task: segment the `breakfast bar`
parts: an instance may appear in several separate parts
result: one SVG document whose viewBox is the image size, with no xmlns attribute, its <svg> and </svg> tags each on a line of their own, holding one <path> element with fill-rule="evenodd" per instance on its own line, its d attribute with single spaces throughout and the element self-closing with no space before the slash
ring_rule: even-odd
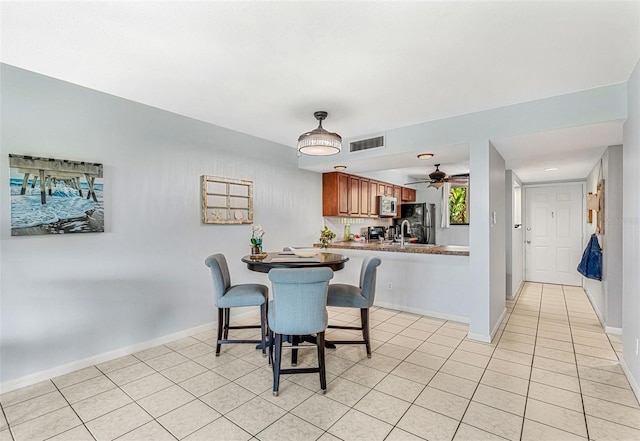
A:
<svg viewBox="0 0 640 441">
<path fill-rule="evenodd" d="M 348 283 L 358 277 L 357 272 L 362 259 L 373 254 L 381 257 L 382 263 L 378 269 L 375 305 L 402 311 L 449 320 L 468 323 L 470 314 L 469 307 L 472 292 L 469 279 L 469 247 L 464 246 L 444 245 L 405 244 L 404 247 L 396 243 L 373 241 L 339 241 L 328 244 L 328 250 L 338 250 L 350 258 L 350 264 L 334 276 L 334 283 Z"/>
<path fill-rule="evenodd" d="M 344 249 L 359 250 L 408 253 L 419 254 L 429 254 L 455 256 L 469 256 L 469 246 L 447 245 L 432 245 L 407 243 L 403 247 L 397 242 L 361 241 L 341 241 L 328 244 L 327 248 L 334 249 Z M 319 246 L 317 243 L 315 246 Z"/>
</svg>

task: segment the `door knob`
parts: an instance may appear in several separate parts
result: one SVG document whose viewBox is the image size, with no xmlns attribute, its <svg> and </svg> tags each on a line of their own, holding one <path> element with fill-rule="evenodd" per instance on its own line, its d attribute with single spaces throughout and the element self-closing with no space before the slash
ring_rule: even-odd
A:
<svg viewBox="0 0 640 441">
<path fill-rule="evenodd" d="M 527 244 L 531 244 L 531 241 L 529 240 L 526 241 Z"/>
</svg>

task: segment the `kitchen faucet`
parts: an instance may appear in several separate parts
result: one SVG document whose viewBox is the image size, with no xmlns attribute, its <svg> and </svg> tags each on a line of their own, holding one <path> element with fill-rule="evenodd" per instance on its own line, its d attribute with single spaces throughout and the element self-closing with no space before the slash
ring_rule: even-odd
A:
<svg viewBox="0 0 640 441">
<path fill-rule="evenodd" d="M 404 228 L 405 222 L 407 225 L 407 233 L 411 233 L 411 228 L 408 220 L 406 219 L 402 221 L 400 229 L 401 244 L 401 248 L 404 248 Z"/>
</svg>

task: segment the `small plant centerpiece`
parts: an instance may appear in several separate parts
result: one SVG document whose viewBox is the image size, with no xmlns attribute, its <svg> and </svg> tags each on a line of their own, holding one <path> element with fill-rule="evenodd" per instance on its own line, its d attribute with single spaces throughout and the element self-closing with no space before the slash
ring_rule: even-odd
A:
<svg viewBox="0 0 640 441">
<path fill-rule="evenodd" d="M 262 254 L 262 238 L 265 233 L 261 225 L 257 224 L 253 225 L 252 236 L 250 240 L 251 244 L 251 254 Z"/>
<path fill-rule="evenodd" d="M 321 249 L 326 249 L 328 245 L 336 236 L 336 234 L 332 231 L 325 225 L 321 233 L 319 240 L 321 244 Z"/>
</svg>

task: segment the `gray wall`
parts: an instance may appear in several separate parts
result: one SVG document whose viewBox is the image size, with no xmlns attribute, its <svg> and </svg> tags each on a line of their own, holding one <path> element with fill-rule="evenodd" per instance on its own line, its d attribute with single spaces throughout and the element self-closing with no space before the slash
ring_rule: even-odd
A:
<svg viewBox="0 0 640 441">
<path fill-rule="evenodd" d="M 251 225 L 201 225 L 200 215 L 200 175 L 206 175 L 254 180 L 255 222 L 264 225 L 266 249 L 278 249 L 291 243 L 310 244 L 316 240 L 321 227 L 321 175 L 297 169 L 296 151 L 290 148 L 2 64 L 1 73 L 0 238 L 1 298 L 0 383 L 8 382 L 112 351 L 134 347 L 144 342 L 213 322 L 215 312 L 210 275 L 203 261 L 212 252 L 225 252 L 234 282 L 268 282 L 264 274 L 250 273 L 239 259 L 250 252 Z M 8 153 L 104 163 L 105 233 L 15 237 L 10 236 Z"/>
<path fill-rule="evenodd" d="M 522 183 L 516 174 L 511 170 L 506 170 L 505 175 L 505 197 L 506 237 L 505 241 L 506 249 L 506 298 L 511 300 L 515 298 L 523 282 L 524 266 L 524 247 L 523 226 L 515 228 L 516 196 L 515 186 L 519 186 L 521 201 L 523 201 Z M 523 214 L 522 211 L 523 204 L 521 203 L 519 209 L 520 213 L 520 222 L 522 223 Z"/>
<path fill-rule="evenodd" d="M 640 397 L 640 357 L 636 350 L 640 336 L 640 272 L 638 266 L 640 259 L 640 191 L 640 128 L 640 62 L 637 63 L 627 84 L 627 119 L 624 124 L 623 145 L 623 186 L 625 190 L 623 194 L 623 214 L 622 218 L 623 232 L 623 293 L 622 304 L 623 356 L 622 365 L 629 377 L 637 397 Z"/>
<path fill-rule="evenodd" d="M 605 182 L 605 193 L 604 197 L 605 205 L 605 225 L 604 234 L 597 235 L 603 251 L 603 266 L 602 281 L 583 278 L 583 285 L 597 313 L 604 325 L 608 327 L 610 331 L 620 331 L 622 326 L 622 199 L 623 195 L 622 188 L 623 173 L 622 166 L 622 145 L 608 147 L 602 157 L 602 176 Z M 600 160 L 587 178 L 586 191 L 595 193 L 599 176 Z M 596 232 L 597 216 L 594 211 L 592 224 L 586 223 L 585 247 L 591 235 Z"/>
</svg>

